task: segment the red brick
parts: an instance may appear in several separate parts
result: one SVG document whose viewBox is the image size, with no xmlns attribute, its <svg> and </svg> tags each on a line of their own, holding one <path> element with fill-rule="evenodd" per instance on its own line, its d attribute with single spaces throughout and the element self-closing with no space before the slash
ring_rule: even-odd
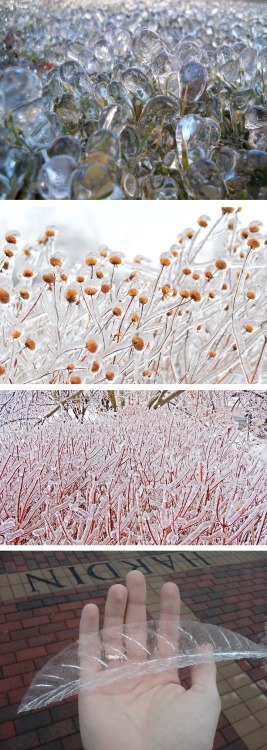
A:
<svg viewBox="0 0 267 750">
<path fill-rule="evenodd" d="M 27 641 L 29 648 L 33 648 L 44 644 L 44 642 L 46 647 L 48 643 L 55 642 L 56 638 L 56 636 L 52 633 L 48 634 L 46 634 L 45 639 L 43 635 L 37 635 L 33 637 L 28 638 Z"/>
<path fill-rule="evenodd" d="M 39 625 L 43 625 L 49 623 L 49 619 L 47 615 L 36 615 L 38 616 L 27 617 L 23 622 L 23 624 L 25 628 Z M 29 615 L 28 611 L 26 615 Z"/>
<path fill-rule="evenodd" d="M 38 733 L 41 743 L 46 744 L 44 743 L 50 742 L 59 738 L 68 737 L 75 733 L 75 728 L 72 719 L 68 719 L 57 723 L 49 725 L 48 727 L 42 727 L 38 729 Z"/>
<path fill-rule="evenodd" d="M 4 666 L 3 669 L 3 674 L 5 678 L 11 677 L 15 675 L 22 675 L 30 671 L 34 668 L 34 664 L 32 660 L 22 662 Z"/>
<path fill-rule="evenodd" d="M 23 685 L 21 676 L 15 675 L 1 679 L 1 691 L 2 693 L 7 692 Z"/>
<path fill-rule="evenodd" d="M 82 748 L 81 739 L 79 734 L 75 734 L 67 738 L 63 738 L 62 741 L 62 745 L 64 749 L 65 750 L 82 750 Z"/>
<path fill-rule="evenodd" d="M 214 750 L 219 750 L 224 747 L 226 748 L 226 743 L 225 739 L 222 734 L 218 731 L 217 731 L 214 742 L 213 749 Z"/>
<path fill-rule="evenodd" d="M 19 688 L 18 685 L 18 678 L 16 678 L 17 689 L 13 689 L 8 691 L 8 695 L 10 703 L 12 704 L 14 703 L 19 704 L 25 694 L 25 688 L 24 684 L 23 687 Z"/>
<path fill-rule="evenodd" d="M 74 602 L 65 602 L 67 603 L 59 604 L 59 610 L 63 612 L 66 611 L 70 610 L 74 610 Z"/>
<path fill-rule="evenodd" d="M 16 732 L 14 723 L 11 721 L 4 723 L 3 726 L 1 728 L 1 738 L 2 740 L 7 739 L 16 735 Z"/>
<path fill-rule="evenodd" d="M 63 621 L 66 622 L 66 619 L 70 616 L 75 616 L 75 614 L 74 610 L 71 612 L 58 612 L 52 615 L 51 615 L 50 619 L 52 623 Z"/>
<path fill-rule="evenodd" d="M 2 666 L 14 663 L 15 661 L 15 657 L 14 653 L 7 651 L 6 653 L 1 655 L 1 666 Z"/>
<path fill-rule="evenodd" d="M 37 646 L 33 648 L 28 648 L 21 650 L 16 651 L 16 657 L 18 662 L 23 662 L 21 661 L 26 660 L 29 658 L 34 659 L 41 656 L 46 656 L 46 650 L 44 646 Z"/>
<path fill-rule="evenodd" d="M 15 630 L 17 630 L 21 628 L 21 622 L 17 621 L 19 622 L 14 621 L 16 622 L 5 622 L 5 623 L 0 625 L 0 633 L 4 633 L 9 632 Z"/>
<path fill-rule="evenodd" d="M 73 618 L 75 619 L 67 620 L 66 624 L 67 628 L 71 629 L 72 628 L 77 628 L 78 630 L 80 622 L 80 618 Z"/>
</svg>

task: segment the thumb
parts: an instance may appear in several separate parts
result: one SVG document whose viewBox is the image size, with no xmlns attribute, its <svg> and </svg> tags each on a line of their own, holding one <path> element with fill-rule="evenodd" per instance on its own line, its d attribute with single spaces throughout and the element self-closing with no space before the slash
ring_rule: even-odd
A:
<svg viewBox="0 0 267 750">
<path fill-rule="evenodd" d="M 211 644 L 204 644 L 199 648 L 199 653 L 204 655 L 204 659 L 202 664 L 194 665 L 190 668 L 191 686 L 192 688 L 196 688 L 206 692 L 212 693 L 213 692 L 217 693 L 216 672 L 216 665 L 213 652 L 213 648 Z"/>
</svg>

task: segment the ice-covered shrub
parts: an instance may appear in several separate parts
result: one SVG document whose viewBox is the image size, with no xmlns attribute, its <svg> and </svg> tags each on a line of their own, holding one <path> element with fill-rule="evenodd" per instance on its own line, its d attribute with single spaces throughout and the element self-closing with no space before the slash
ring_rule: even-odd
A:
<svg viewBox="0 0 267 750">
<path fill-rule="evenodd" d="M 103 246 L 72 265 L 56 248 L 56 230 L 49 227 L 34 247 L 22 246 L 15 230 L 7 233 L 0 265 L 0 379 L 7 383 L 114 383 L 267 383 L 267 243 L 261 222 L 253 220 L 245 227 L 241 225 L 238 211 L 226 206 L 212 228 L 207 216 L 201 216 L 196 227 L 180 232 L 176 242 L 160 256 L 158 268 L 152 268 L 145 259 L 137 255 L 131 263 L 120 253 Z"/>
<path fill-rule="evenodd" d="M 240 429 L 232 416 L 232 406 L 213 410 L 212 404 L 196 409 L 197 393 L 193 399 L 185 393 L 181 408 L 150 410 L 129 401 L 121 411 L 98 416 L 96 420 L 79 425 L 75 420 L 46 420 L 40 426 L 26 425 L 3 428 L 0 464 L 0 542 L 15 544 L 126 544 L 267 544 L 267 481 L 265 456 L 258 443 L 248 439 L 247 430 Z"/>
</svg>

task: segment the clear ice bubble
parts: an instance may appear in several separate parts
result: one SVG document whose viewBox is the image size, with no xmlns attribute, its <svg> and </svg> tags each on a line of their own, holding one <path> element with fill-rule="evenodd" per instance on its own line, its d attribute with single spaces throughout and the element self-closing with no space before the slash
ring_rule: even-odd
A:
<svg viewBox="0 0 267 750">
<path fill-rule="evenodd" d="M 141 28 L 135 35 L 133 39 L 132 45 L 132 49 L 134 54 L 137 61 L 143 64 L 148 64 L 152 58 L 159 54 L 164 48 L 164 44 L 157 33 L 147 28 Z"/>
<path fill-rule="evenodd" d="M 40 78 L 33 72 L 24 68 L 15 67 L 5 70 L 0 81 L 0 88 L 4 94 L 5 98 L 5 104 L 6 114 L 9 110 L 13 110 L 18 107 L 41 97 L 42 93 L 42 84 Z"/>
<path fill-rule="evenodd" d="M 188 192 L 190 196 L 198 195 L 198 199 L 218 200 L 223 198 L 225 190 L 221 173 L 216 164 L 208 159 L 199 159 L 189 166 L 185 175 L 185 181 Z"/>
<path fill-rule="evenodd" d="M 44 199 L 66 199 L 70 198 L 71 184 L 71 177 L 76 167 L 76 163 L 72 156 L 64 155 L 56 155 L 47 161 L 42 167 L 39 174 L 38 181 L 39 190 L 41 195 Z"/>
<path fill-rule="evenodd" d="M 51 143 L 47 149 L 47 154 L 50 159 L 55 156 L 62 155 L 66 155 L 71 156 L 77 163 L 81 152 L 81 148 L 79 142 L 71 136 L 66 135 L 64 136 L 59 136 Z"/>
<path fill-rule="evenodd" d="M 99 163 L 91 164 L 88 167 L 75 171 L 73 175 L 71 187 L 71 198 L 78 200 L 85 200 L 92 199 L 96 200 L 106 198 L 110 196 L 114 189 L 114 179 L 108 168 L 104 165 Z"/>
<path fill-rule="evenodd" d="M 204 155 L 208 157 L 211 153 L 212 149 L 217 145 L 221 135 L 219 124 L 211 118 L 205 118 L 198 115 L 185 115 L 178 123 L 176 130 L 176 138 L 179 161 L 181 165 L 186 166 L 187 162 L 191 163 L 198 154 L 198 158 Z"/>
<path fill-rule="evenodd" d="M 120 153 L 120 143 L 119 138 L 117 134 L 109 130 L 105 129 L 101 129 L 97 131 L 88 139 L 85 150 L 85 156 L 93 152 L 100 152 L 102 151 L 107 154 L 113 159 L 115 160 L 119 159 Z"/>
<path fill-rule="evenodd" d="M 191 61 L 181 66 L 178 74 L 179 94 L 182 100 L 182 106 L 186 106 L 186 104 L 197 101 L 203 93 L 205 89 L 207 80 L 206 68 L 200 63 L 196 61 Z"/>
</svg>

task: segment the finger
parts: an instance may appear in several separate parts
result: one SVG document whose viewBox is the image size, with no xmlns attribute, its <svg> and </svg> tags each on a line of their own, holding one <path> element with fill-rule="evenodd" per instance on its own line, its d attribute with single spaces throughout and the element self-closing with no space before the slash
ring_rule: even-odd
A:
<svg viewBox="0 0 267 750">
<path fill-rule="evenodd" d="M 100 657 L 99 624 L 99 609 L 95 604 L 91 603 L 83 608 L 80 622 L 79 639 L 79 652 L 80 666 L 82 673 L 82 678 L 92 672 L 96 672 L 100 670 L 101 666 L 99 661 Z"/>
<path fill-rule="evenodd" d="M 216 676 L 216 664 L 214 658 L 213 652 L 213 648 L 211 644 L 205 644 L 200 648 L 199 652 L 204 655 L 208 655 L 209 657 L 207 661 L 203 661 L 203 663 L 198 665 L 194 665 L 190 668 L 191 684 L 192 688 L 201 690 L 207 692 L 212 692 L 217 691 Z"/>
<path fill-rule="evenodd" d="M 123 645 L 123 628 L 128 594 L 126 587 L 120 584 L 116 584 L 111 586 L 108 592 L 105 608 L 104 619 L 104 624 L 102 638 L 103 644 L 105 648 L 106 655 L 114 656 L 122 653 Z M 115 662 L 113 663 L 111 659 L 109 666 L 114 666 Z M 109 632 L 111 628 L 114 632 Z"/>
<path fill-rule="evenodd" d="M 147 627 L 146 606 L 146 583 L 144 575 L 138 571 L 131 571 L 126 578 L 126 584 L 128 595 L 125 619 L 125 623 L 127 626 L 127 631 L 125 639 L 127 654 L 132 658 L 147 659 L 146 636 Z"/>
<path fill-rule="evenodd" d="M 160 613 L 159 624 L 158 651 L 160 656 L 172 656 L 177 653 L 178 647 L 178 629 L 180 621 L 180 596 L 178 587 L 173 583 L 170 582 L 163 585 L 160 594 Z"/>
</svg>

